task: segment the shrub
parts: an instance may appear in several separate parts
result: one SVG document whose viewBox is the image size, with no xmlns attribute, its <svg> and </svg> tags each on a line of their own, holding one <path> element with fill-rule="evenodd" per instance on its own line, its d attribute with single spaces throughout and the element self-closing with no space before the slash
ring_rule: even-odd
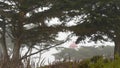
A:
<svg viewBox="0 0 120 68">
<path fill-rule="evenodd" d="M 75 62 L 77 61 L 70 62 L 64 61 L 66 62 L 61 61 L 60 63 L 60 61 L 54 64 L 42 67 L 40 68 L 120 68 L 120 57 L 118 56 L 116 56 L 114 60 L 106 59 L 105 59 L 101 56 L 94 56 L 93 58 L 81 61 L 82 62 Z"/>
<path fill-rule="evenodd" d="M 78 67 L 81 68 L 89 68 L 89 65 L 90 61 L 89 60 L 85 60 L 80 62 Z"/>
</svg>

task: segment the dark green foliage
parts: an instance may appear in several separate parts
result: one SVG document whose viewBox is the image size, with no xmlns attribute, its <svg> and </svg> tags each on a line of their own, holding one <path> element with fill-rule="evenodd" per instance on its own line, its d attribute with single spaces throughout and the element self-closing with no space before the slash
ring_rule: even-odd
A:
<svg viewBox="0 0 120 68">
<path fill-rule="evenodd" d="M 92 57 L 90 61 L 93 63 L 97 63 L 98 60 L 104 58 L 101 56 L 96 56 Z"/>
<path fill-rule="evenodd" d="M 120 31 L 119 33 L 120 29 L 120 26 L 119 28 L 120 24 L 119 22 L 120 20 L 120 9 L 119 11 L 120 5 L 119 6 L 120 2 L 119 0 L 91 0 L 93 1 L 89 0 L 75 0 L 77 1 L 69 0 L 61 0 L 63 1 L 59 1 L 57 2 L 62 2 L 63 4 L 61 5 L 65 6 L 63 5 L 68 5 L 64 7 L 68 9 L 66 10 L 67 14 L 65 15 L 68 17 L 63 17 L 68 19 L 76 16 L 81 16 L 80 21 L 76 23 L 78 25 L 70 27 L 69 30 L 73 31 L 78 37 L 79 35 L 79 37 L 76 42 L 77 43 L 79 43 L 79 41 L 84 40 L 84 39 L 89 37 L 90 39 L 89 43 L 90 41 L 94 41 L 97 42 L 99 40 L 104 41 L 108 41 L 112 42 L 111 41 L 115 42 L 115 44 L 116 46 L 120 45 L 118 42 L 119 42 L 119 38 L 120 34 L 119 35 Z M 120 49 L 118 48 L 120 47 L 115 47 L 116 52 L 114 53 L 119 52 Z M 67 11 L 68 10 L 75 10 L 73 11 Z M 107 38 L 103 37 L 106 36 L 107 36 Z"/>
<path fill-rule="evenodd" d="M 44 1 L 36 0 L 36 1 L 33 1 L 33 0 L 20 1 L 18 0 L 18 1 L 16 0 L 15 1 L 12 1 L 13 3 L 16 3 L 16 5 L 14 4 L 13 5 L 10 5 L 1 1 L 1 8 L 3 8 L 5 10 L 5 9 L 9 9 L 9 11 L 2 11 L 2 10 L 0 11 L 2 15 L 6 18 L 9 18 L 12 21 L 12 23 L 15 23 L 16 21 L 19 21 L 19 19 L 21 19 L 24 20 L 24 26 L 25 24 L 30 24 L 30 23 L 33 23 L 34 25 L 37 25 L 40 24 L 41 22 L 42 26 L 45 26 L 45 27 L 42 27 L 42 29 L 47 28 L 47 26 L 46 27 L 44 21 L 48 19 L 51 19 L 51 18 L 58 17 L 58 18 L 61 18 L 64 21 L 65 19 L 71 18 L 76 16 L 82 16 L 85 15 L 86 17 L 83 17 L 81 18 L 82 22 L 79 22 L 77 23 L 78 25 L 74 27 L 70 27 L 69 30 L 74 31 L 76 35 L 80 36 L 80 38 L 78 39 L 78 41 L 82 40 L 83 39 L 86 38 L 86 36 L 91 37 L 91 40 L 96 41 L 96 40 L 104 40 L 105 41 L 108 40 L 108 38 L 112 39 L 113 41 L 114 35 L 116 35 L 116 32 L 118 34 L 119 31 L 119 26 L 120 24 L 119 24 L 119 17 L 120 15 L 119 15 L 120 12 L 119 12 L 119 1 L 117 0 L 107 0 L 108 1 L 100 0 L 100 1 L 99 0 L 93 0 L 93 1 L 90 1 L 90 0 L 76 0 L 76 1 L 73 1 L 73 0 L 63 0 L 61 1 L 61 0 L 49 0 L 49 1 L 43 0 Z M 39 35 L 33 35 L 36 34 L 36 33 L 39 34 L 39 32 L 41 32 L 42 30 L 39 30 L 38 29 L 37 30 L 33 28 L 33 29 L 31 29 L 30 31 L 33 31 L 34 32 L 34 34 L 32 34 L 32 37 L 38 38 L 39 40 L 42 40 L 42 39 L 39 39 L 39 37 L 38 37 Z M 41 12 L 37 11 L 37 9 L 39 9 L 41 7 L 43 8 L 43 7 L 47 7 L 50 8 L 48 10 Z M 29 36 L 28 37 L 26 37 L 28 35 L 30 34 L 29 30 L 23 30 L 25 32 L 25 35 L 26 35 L 25 38 L 23 37 L 23 39 L 29 38 Z M 107 39 L 104 38 L 103 35 L 105 35 L 108 36 L 108 38 Z M 31 16 L 26 16 L 26 14 L 30 14 Z M 47 32 L 45 32 L 45 34 L 47 34 L 46 36 L 49 36 Z M 21 18 L 21 15 L 24 15 L 25 17 L 23 17 Z M 53 32 L 52 30 L 51 31 L 52 33 L 56 33 L 56 31 Z M 115 33 L 111 32 L 114 31 Z M 3 7 L 6 6 L 6 8 Z M 32 41 L 36 39 L 33 39 Z M 19 13 L 17 11 L 19 11 Z M 36 13 L 35 11 L 37 11 Z M 65 18 L 64 20 L 63 18 Z M 50 29 L 49 27 L 48 29 Z M 19 35 L 20 33 L 18 33 Z M 66 12 L 66 13 L 63 13 Z M 46 30 L 49 31 L 49 30 Z M 47 38 L 48 39 L 49 37 Z"/>
<path fill-rule="evenodd" d="M 90 36 L 93 41 L 102 40 L 107 41 L 105 40 L 108 40 L 101 36 L 105 35 L 109 37 L 108 38 L 112 39 L 113 41 L 114 35 L 116 35 L 117 32 L 117 35 L 120 30 L 119 29 L 120 24 L 119 23 L 119 18 L 120 14 L 119 14 L 120 12 L 118 8 L 120 7 L 118 4 L 120 3 L 120 2 L 112 0 L 107 1 L 99 0 L 101 1 L 97 0 L 92 1 L 86 0 L 82 2 L 83 6 L 84 7 L 80 7 L 83 8 L 83 14 L 87 15 L 85 16 L 87 17 L 83 18 L 83 22 L 82 23 L 81 25 L 79 22 L 80 26 L 82 25 L 82 24 L 84 25 L 85 25 L 84 27 L 92 29 L 93 28 L 97 30 L 93 31 L 95 32 L 91 31 L 88 33 L 84 34 L 84 36 L 89 36 Z M 79 33 L 81 34 L 77 34 L 81 36 L 83 34 Z M 79 31 L 75 32 L 78 33 L 78 32 Z M 94 35 L 92 36 L 89 35 Z M 80 40 L 82 39 L 77 39 Z M 82 13 L 82 10 L 81 11 Z M 113 31 L 115 32 L 112 32 Z"/>
<path fill-rule="evenodd" d="M 90 40 L 87 42 L 91 42 L 92 41 L 97 42 L 98 40 L 102 42 L 103 41 L 107 41 L 111 42 L 112 40 L 115 44 L 115 54 L 120 54 L 119 51 L 120 53 L 120 42 L 119 44 L 120 40 L 120 22 L 119 24 L 120 20 L 120 1 L 118 0 L 91 0 L 93 1 L 89 0 L 77 0 L 70 3 L 69 7 L 72 8 L 70 9 L 75 11 L 68 11 L 67 18 L 69 17 L 70 18 L 77 16 L 81 16 L 80 20 L 76 24 L 78 25 L 70 27 L 69 30 L 73 31 L 78 37 L 79 35 L 79 37 L 76 42 L 77 44 L 81 41 L 84 40 L 89 37 Z M 72 1 L 66 0 L 64 1 L 68 3 Z M 74 8 L 71 7 L 75 6 L 74 7 Z"/>
<path fill-rule="evenodd" d="M 33 43 L 33 44 L 35 43 L 48 42 L 50 42 L 48 41 L 53 42 L 52 40 L 56 40 L 54 38 L 58 31 L 60 31 L 64 30 L 59 28 L 60 26 L 59 27 L 51 26 L 50 27 L 45 24 L 45 21 L 49 19 L 50 20 L 52 18 L 56 17 L 61 16 L 62 12 L 63 11 L 61 11 L 57 8 L 54 5 L 56 1 L 52 0 L 34 0 L 36 1 L 32 0 L 24 0 L 26 1 L 20 0 L 7 0 L 3 1 L 0 1 L 1 4 L 0 5 L 1 8 L 0 13 L 1 23 L 6 24 L 4 23 L 8 23 L 6 25 L 7 27 L 5 28 L 9 29 L 10 34 L 11 32 L 11 37 L 15 38 L 13 39 L 21 37 L 22 43 L 23 44 Z M 31 24 L 33 25 L 32 28 L 28 27 L 24 27 L 27 25 L 30 25 Z M 44 9 L 42 8 L 44 8 L 47 7 L 48 9 L 44 11 L 39 11 Z M 4 21 L 2 21 L 3 19 L 4 17 Z M 0 24 L 1 26 L 3 25 L 1 24 Z M 7 10 L 9 11 L 4 11 Z M 9 3 L 11 4 L 8 4 Z M 51 5 L 53 6 L 50 6 Z M 54 30 L 55 29 L 57 30 Z"/>
<path fill-rule="evenodd" d="M 89 68 L 89 60 L 86 60 L 82 61 L 79 63 L 78 68 Z"/>
</svg>

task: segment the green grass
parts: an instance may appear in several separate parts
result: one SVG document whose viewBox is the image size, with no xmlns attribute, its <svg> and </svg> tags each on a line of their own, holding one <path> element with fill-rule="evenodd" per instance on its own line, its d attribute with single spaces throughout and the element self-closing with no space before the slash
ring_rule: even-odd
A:
<svg viewBox="0 0 120 68">
<path fill-rule="evenodd" d="M 90 59 L 84 60 L 80 62 L 73 61 L 75 62 L 68 62 L 66 61 L 62 62 L 64 61 L 60 62 L 57 62 L 57 63 L 42 67 L 38 67 L 41 68 L 120 68 L 120 57 L 116 56 L 114 60 L 108 59 L 102 59 L 104 58 L 100 56 L 96 56 Z"/>
</svg>

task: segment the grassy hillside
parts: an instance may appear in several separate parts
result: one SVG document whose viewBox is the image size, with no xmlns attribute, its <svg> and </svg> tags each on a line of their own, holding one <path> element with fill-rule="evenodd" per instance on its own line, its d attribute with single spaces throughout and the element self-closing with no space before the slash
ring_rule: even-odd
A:
<svg viewBox="0 0 120 68">
<path fill-rule="evenodd" d="M 37 68 L 120 68 L 120 57 L 116 56 L 115 60 L 111 59 L 106 59 L 100 56 L 94 56 L 93 58 L 81 61 L 63 61 L 54 63 L 47 66 L 39 67 Z"/>
</svg>

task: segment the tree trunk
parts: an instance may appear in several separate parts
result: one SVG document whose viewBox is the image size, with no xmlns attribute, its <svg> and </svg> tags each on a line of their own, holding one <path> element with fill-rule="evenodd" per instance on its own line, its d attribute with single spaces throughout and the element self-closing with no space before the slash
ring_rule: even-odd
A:
<svg viewBox="0 0 120 68">
<path fill-rule="evenodd" d="M 8 67 L 10 60 L 8 53 L 6 42 L 6 31 L 5 27 L 6 29 L 5 24 L 3 28 L 2 27 L 3 30 L 1 34 L 2 35 L 1 40 L 2 53 L 3 57 L 1 58 L 2 60 L 0 62 L 1 62 L 1 66 L 0 67 L 3 68 L 8 68 Z"/>
<path fill-rule="evenodd" d="M 114 55 L 119 55 L 120 57 L 120 36 L 119 35 L 115 35 L 117 36 L 114 38 L 115 47 L 114 48 Z"/>
<path fill-rule="evenodd" d="M 20 58 L 20 51 L 19 53 L 20 49 L 20 45 L 22 45 L 18 42 L 20 41 L 16 41 L 13 49 L 13 57 L 12 58 L 16 59 Z"/>
<path fill-rule="evenodd" d="M 3 57 L 3 59 L 9 60 L 8 52 L 7 51 L 7 47 L 6 43 L 5 36 L 2 36 L 1 41 L 2 50 L 3 52 L 2 51 Z"/>
<path fill-rule="evenodd" d="M 12 62 L 11 60 L 12 65 L 11 63 L 11 68 L 22 68 L 20 67 L 21 65 L 20 57 L 21 59 L 20 54 L 20 49 L 21 43 L 19 39 L 17 39 L 14 45 L 13 51 Z"/>
<path fill-rule="evenodd" d="M 9 56 L 7 50 L 7 48 L 5 38 L 6 37 L 2 36 L 1 41 L 2 50 L 3 52 L 2 51 L 3 58 L 2 56 L 0 63 L 1 61 L 0 65 L 1 63 L 0 68 L 8 68 L 9 62 L 10 61 Z"/>
</svg>

